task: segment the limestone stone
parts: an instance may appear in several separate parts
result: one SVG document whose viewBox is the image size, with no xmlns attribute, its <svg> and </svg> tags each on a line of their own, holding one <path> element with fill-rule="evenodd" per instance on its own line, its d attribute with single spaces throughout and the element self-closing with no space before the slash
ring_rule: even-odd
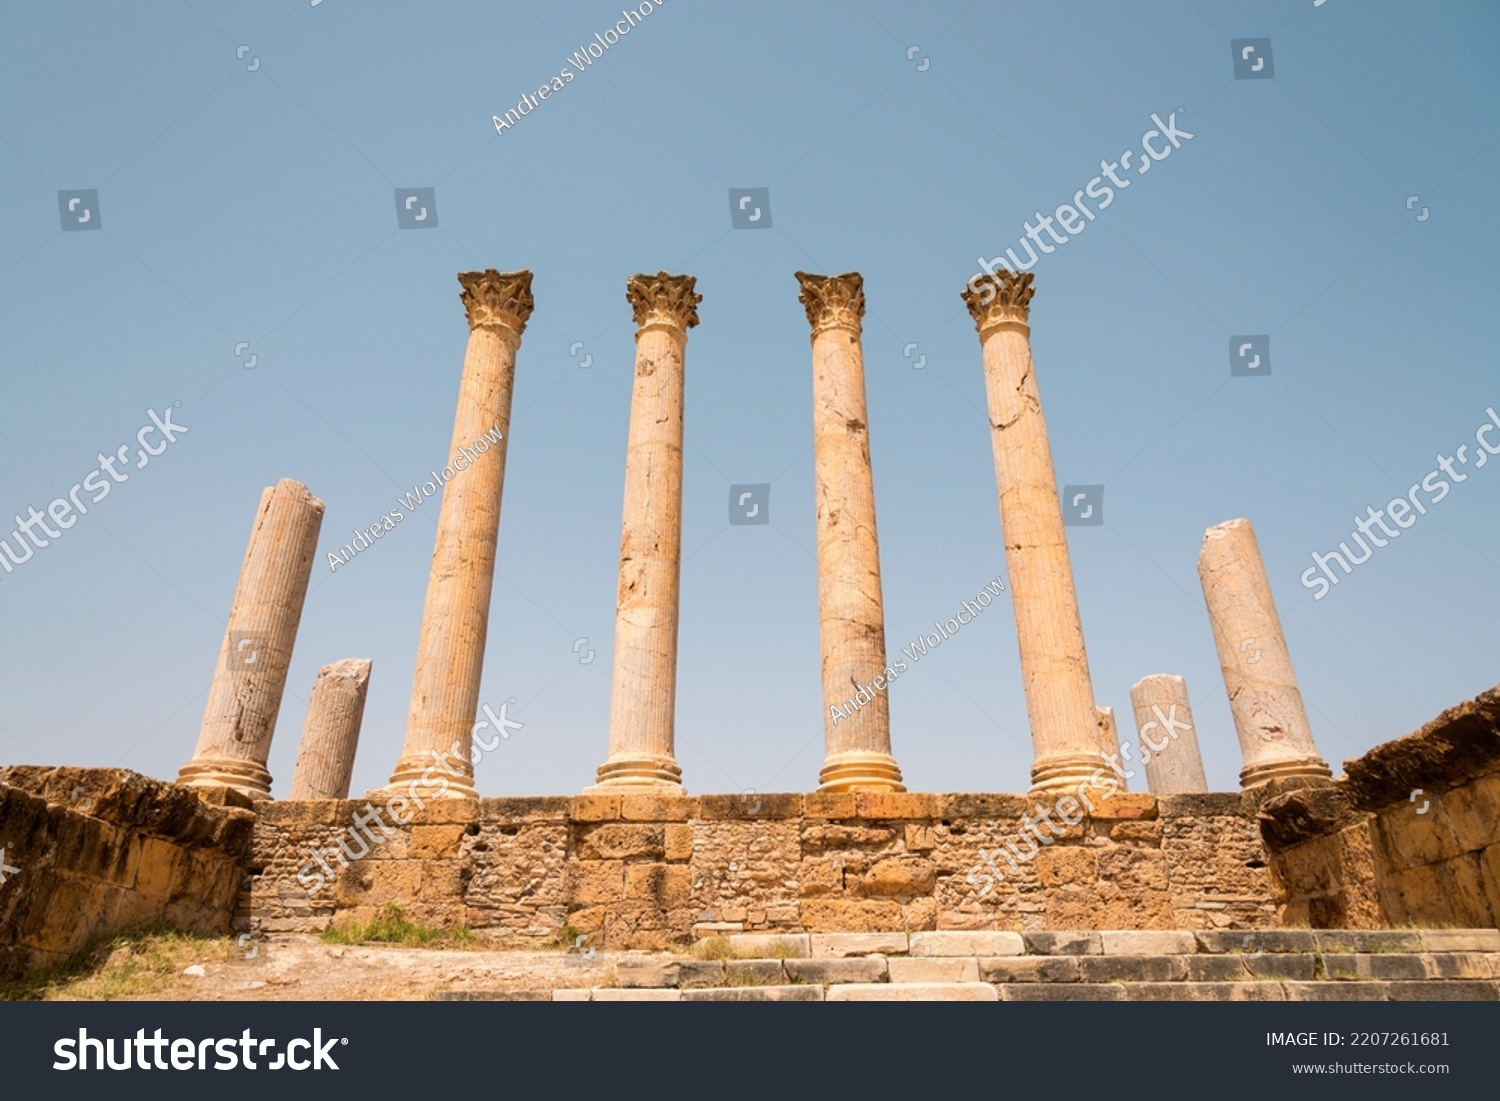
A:
<svg viewBox="0 0 1500 1101">
<path fill-rule="evenodd" d="M 1103 931 L 1099 934 L 1104 955 L 1137 956 L 1177 954 L 1189 954 L 1197 952 L 1197 943 L 1193 933 L 1185 931 L 1144 931 L 1119 930 L 1115 931 Z"/>
<path fill-rule="evenodd" d="M 289 797 L 293 801 L 347 798 L 364 710 L 372 662 L 368 659 L 347 659 L 320 668 L 312 693 Z"/>
<path fill-rule="evenodd" d="M 1142 679 L 1132 686 L 1130 695 L 1137 729 L 1138 743 L 1151 792 L 1156 796 L 1207 793 L 1208 787 L 1185 681 L 1182 677 L 1157 673 Z"/>
<path fill-rule="evenodd" d="M 920 858 L 892 858 L 876 862 L 865 875 L 863 881 L 863 891 L 868 895 L 884 897 L 904 897 L 930 892 L 936 883 L 937 869 L 931 861 Z"/>
<path fill-rule="evenodd" d="M 1051 451 L 1030 349 L 1029 307 L 1034 291 L 1032 274 L 999 270 L 977 290 L 971 285 L 962 295 L 975 322 L 981 344 L 1005 552 L 1029 717 L 1036 756 L 1032 771 L 1032 790 L 1075 789 L 1105 765 L 1101 751 L 1103 728 L 1095 704 Z"/>
<path fill-rule="evenodd" d="M 490 269 L 458 275 L 470 330 L 464 361 L 450 449 L 454 474 L 444 485 L 420 635 L 404 747 L 388 784 L 392 793 L 417 788 L 428 798 L 474 798 L 472 746 L 488 630 L 517 351 L 533 305 L 530 271 L 503 273 Z M 457 775 L 439 778 L 446 786 L 439 788 L 430 772 L 438 758 Z"/>
<path fill-rule="evenodd" d="M 1023 936 L 1026 951 L 1038 954 L 1065 955 L 1103 954 L 1102 937 L 1096 932 L 1046 931 L 1027 931 Z"/>
<path fill-rule="evenodd" d="M 785 960 L 783 965 L 788 976 L 796 980 L 811 983 L 870 983 L 886 980 L 888 973 L 887 960 L 880 956 L 863 956 L 851 958 L 794 959 Z"/>
<path fill-rule="evenodd" d="M 913 957 L 992 957 L 1022 955 L 1025 951 L 1025 943 L 1020 933 L 1005 931 L 930 931 L 910 934 L 909 955 Z"/>
<path fill-rule="evenodd" d="M 980 982 L 980 977 L 977 959 L 963 957 L 927 958 L 891 957 L 888 961 L 889 981 L 893 983 L 949 983 Z"/>
<path fill-rule="evenodd" d="M 262 494 L 212 680 L 196 750 L 180 771 L 177 782 L 194 787 L 231 787 L 255 800 L 270 799 L 271 777 L 266 767 L 310 576 L 325 506 L 303 484 L 285 478 Z"/>
<path fill-rule="evenodd" d="M 810 935 L 803 933 L 775 934 L 744 933 L 728 937 L 731 946 L 737 954 L 742 955 L 753 953 L 791 957 L 806 958 L 810 955 Z"/>
<path fill-rule="evenodd" d="M 839 958 L 880 954 L 906 953 L 909 939 L 905 933 L 893 932 L 889 933 L 851 933 L 815 934 L 810 937 L 810 949 L 812 958 Z"/>
<path fill-rule="evenodd" d="M 812 333 L 815 492 L 825 744 L 825 761 L 819 776 L 820 792 L 905 791 L 899 767 L 891 754 L 888 696 L 875 682 L 887 673 L 885 630 L 860 328 L 865 309 L 862 277 L 856 271 L 833 277 L 798 272 L 800 295 Z"/>
<path fill-rule="evenodd" d="M 683 991 L 681 1000 L 687 1002 L 822 1002 L 825 996 L 820 986 L 787 986 L 737 987 Z"/>
<path fill-rule="evenodd" d="M 1106 949 L 1106 955 L 1078 957 L 1082 981 L 1086 983 L 1109 982 L 1152 982 L 1181 981 L 1187 978 L 1187 959 L 1181 956 L 1153 955 L 1110 955 Z"/>
<path fill-rule="evenodd" d="M 907 1001 L 998 1001 L 999 997 L 994 986 L 987 983 L 965 982 L 961 983 L 910 983 L 842 984 L 829 987 L 825 1001 L 832 1002 Z"/>
<path fill-rule="evenodd" d="M 681 545 L 684 411 L 684 359 L 688 329 L 698 324 L 694 276 L 671 276 L 663 271 L 654 276 L 636 273 L 627 282 L 626 295 L 637 323 L 635 369 L 627 449 L 619 576 L 614 644 L 608 756 L 599 769 L 595 791 L 620 790 L 682 795 L 681 770 L 675 760 L 674 737 Z"/>
<path fill-rule="evenodd" d="M 592 1001 L 597 1002 L 628 1002 L 632 1001 L 675 1002 L 683 1000 L 684 992 L 674 988 L 662 989 L 640 988 L 597 988 L 592 991 Z"/>
<path fill-rule="evenodd" d="M 994 983 L 1025 982 L 1062 983 L 1079 981 L 1080 972 L 1078 960 L 1070 956 L 1025 956 L 984 958 L 977 960 L 982 981 Z"/>
<path fill-rule="evenodd" d="M 1429 952 L 1500 952 L 1500 929 L 1427 929 L 1418 933 L 1422 948 Z"/>
<path fill-rule="evenodd" d="M 1116 983 L 1065 983 L 1059 984 L 1038 982 L 1006 984 L 1000 987 L 1005 1001 L 1073 1002 L 1090 1001 L 1127 1001 L 1124 984 Z"/>
<path fill-rule="evenodd" d="M 1241 786 L 1248 788 L 1275 779 L 1304 776 L 1328 778 L 1331 770 L 1317 751 L 1253 528 L 1246 519 L 1234 519 L 1210 528 L 1206 533 L 1197 564 L 1229 701 L 1245 763 L 1241 773 Z"/>
</svg>

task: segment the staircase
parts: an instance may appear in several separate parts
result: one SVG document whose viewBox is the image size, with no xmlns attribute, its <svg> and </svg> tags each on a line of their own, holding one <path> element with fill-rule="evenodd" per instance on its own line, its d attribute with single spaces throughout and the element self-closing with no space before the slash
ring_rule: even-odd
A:
<svg viewBox="0 0 1500 1101">
<path fill-rule="evenodd" d="M 576 957 L 578 985 L 551 990 L 439 992 L 435 1000 L 606 1001 L 1343 1001 L 1500 1000 L 1500 929 L 1366 930 L 1271 929 L 1251 931 L 1095 931 L 1061 932 L 947 931 L 910 933 L 736 934 L 709 943 L 718 959 L 691 959 L 660 954 L 610 953 Z"/>
</svg>

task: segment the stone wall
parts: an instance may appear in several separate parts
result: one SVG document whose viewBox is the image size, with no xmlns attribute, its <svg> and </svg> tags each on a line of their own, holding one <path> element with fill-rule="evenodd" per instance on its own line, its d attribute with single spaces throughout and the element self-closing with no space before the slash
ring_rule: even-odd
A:
<svg viewBox="0 0 1500 1101">
<path fill-rule="evenodd" d="M 1498 687 L 1445 712 L 1417 732 L 1376 747 L 1361 758 L 1345 762 L 1345 776 L 1339 780 L 1274 794 L 1261 807 L 1262 830 L 1271 858 L 1273 890 L 1285 924 L 1306 924 L 1318 928 L 1375 928 L 1409 926 L 1500 927 L 1500 691 Z"/>
<path fill-rule="evenodd" d="M 552 939 L 570 925 L 602 946 L 631 947 L 722 932 L 917 931 L 939 929 L 1245 929 L 1271 926 L 1277 920 L 1253 807 L 1236 794 L 1165 797 L 1125 794 L 1095 800 L 1094 813 L 1068 827 L 1058 820 L 1055 801 L 1004 794 L 751 794 L 691 797 L 587 796 L 435 802 L 388 831 L 368 825 L 376 844 L 350 827 L 365 802 L 260 803 L 252 856 L 248 915 L 255 930 L 312 933 L 342 922 L 368 919 L 385 903 L 398 903 L 413 921 L 525 938 Z M 1056 827 L 1034 857 L 1013 867 L 993 851 L 1017 836 L 1023 817 L 1046 809 Z M 982 849 L 1004 874 L 999 881 L 981 859 Z"/>
<path fill-rule="evenodd" d="M 6 868 L 0 870 L 0 978 L 14 978 L 63 961 L 94 937 L 128 928 L 159 925 L 205 934 L 228 933 L 252 836 L 253 814 L 245 809 L 207 804 L 191 791 L 122 770 L 20 766 L 0 769 L 0 839 Z"/>
</svg>

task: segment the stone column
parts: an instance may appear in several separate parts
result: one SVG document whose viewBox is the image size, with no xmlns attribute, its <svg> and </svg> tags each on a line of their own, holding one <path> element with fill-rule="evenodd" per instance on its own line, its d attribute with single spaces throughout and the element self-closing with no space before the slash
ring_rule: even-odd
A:
<svg viewBox="0 0 1500 1101">
<path fill-rule="evenodd" d="M 698 325 L 694 276 L 633 275 L 625 291 L 637 323 L 635 373 L 627 451 L 613 667 L 608 758 L 599 768 L 592 792 L 637 791 L 682 795 L 681 770 L 674 758 L 674 724 L 681 546 L 684 357 L 688 328 Z"/>
<path fill-rule="evenodd" d="M 883 608 L 861 342 L 865 302 L 859 273 L 823 277 L 799 271 L 800 295 L 812 332 L 815 488 L 822 681 L 825 706 L 825 761 L 820 773 L 820 792 L 900 792 L 906 790 L 891 750 L 888 701 L 883 678 L 887 669 Z M 859 695 L 869 700 L 860 707 L 844 709 L 843 704 Z"/>
<path fill-rule="evenodd" d="M 419 796 L 475 798 L 471 758 L 472 731 L 478 705 L 493 579 L 516 355 L 533 303 L 530 271 L 503 273 L 492 269 L 459 274 L 470 330 L 464 361 L 450 452 L 454 474 L 444 488 L 420 636 L 404 749 L 388 783 L 391 790 L 406 789 L 417 780 Z M 435 765 L 449 786 L 437 793 L 420 777 Z M 497 441 L 488 436 L 498 428 Z"/>
<path fill-rule="evenodd" d="M 320 668 L 311 696 L 289 798 L 293 801 L 347 799 L 364 709 L 372 661 L 368 659 L 346 659 Z"/>
<path fill-rule="evenodd" d="M 275 486 L 264 489 L 246 552 L 193 758 L 179 772 L 178 783 L 199 787 L 232 787 L 254 799 L 270 799 L 271 777 L 266 766 L 308 585 L 325 506 L 306 487 L 292 479 L 283 479 Z"/>
<path fill-rule="evenodd" d="M 1199 557 L 1198 568 L 1231 708 L 1245 763 L 1240 775 L 1242 787 L 1250 787 L 1274 779 L 1297 776 L 1330 777 L 1332 771 L 1315 746 L 1256 539 L 1249 520 L 1234 519 L 1208 529 Z"/>
<path fill-rule="evenodd" d="M 1113 707 L 1098 707 L 1096 710 L 1099 752 L 1106 759 L 1112 756 L 1121 760 L 1121 749 Z M 1126 775 L 1115 772 L 1114 777 L 1120 791 L 1129 791 Z M 1121 772 L 1125 771 L 1126 765 L 1122 758 Z"/>
<path fill-rule="evenodd" d="M 1033 296 L 1032 275 L 1000 269 L 977 290 L 967 289 L 962 296 L 974 318 L 981 342 L 1004 543 L 1028 711 L 1036 757 L 1032 769 L 1032 791 L 1075 789 L 1103 765 L 1099 728 L 1054 469 L 1029 344 L 1029 304 Z"/>
<path fill-rule="evenodd" d="M 1144 678 L 1131 687 L 1131 699 L 1143 761 L 1151 793 L 1159 796 L 1208 792 L 1208 788 L 1185 681 L 1182 677 L 1158 673 Z"/>
</svg>

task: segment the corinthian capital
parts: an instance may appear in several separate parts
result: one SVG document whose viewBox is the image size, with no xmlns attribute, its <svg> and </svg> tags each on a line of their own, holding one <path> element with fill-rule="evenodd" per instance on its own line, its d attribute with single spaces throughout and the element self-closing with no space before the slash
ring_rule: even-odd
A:
<svg viewBox="0 0 1500 1101">
<path fill-rule="evenodd" d="M 1005 268 L 997 268 L 993 275 L 971 280 L 970 286 L 961 293 L 981 336 L 989 329 L 1000 323 L 1009 322 L 1028 323 L 1029 304 L 1034 294 L 1033 275 L 1029 272 L 1015 272 Z M 972 289 L 976 283 L 979 290 Z"/>
<path fill-rule="evenodd" d="M 633 310 L 635 321 L 639 329 L 655 323 L 685 330 L 699 323 L 696 306 L 702 299 L 702 295 L 695 292 L 696 277 L 683 275 L 670 275 L 662 270 L 655 275 L 634 274 L 627 280 L 626 297 Z"/>
<path fill-rule="evenodd" d="M 799 301 L 804 305 L 813 333 L 832 327 L 845 327 L 859 333 L 865 311 L 862 276 L 857 271 L 835 276 L 812 275 L 798 270 L 795 274 L 801 286 Z"/>
<path fill-rule="evenodd" d="M 531 291 L 532 272 L 526 270 L 503 273 L 492 268 L 481 272 L 467 272 L 457 275 L 462 288 L 461 297 L 471 329 L 502 327 L 510 330 L 519 338 L 534 307 Z"/>
</svg>

